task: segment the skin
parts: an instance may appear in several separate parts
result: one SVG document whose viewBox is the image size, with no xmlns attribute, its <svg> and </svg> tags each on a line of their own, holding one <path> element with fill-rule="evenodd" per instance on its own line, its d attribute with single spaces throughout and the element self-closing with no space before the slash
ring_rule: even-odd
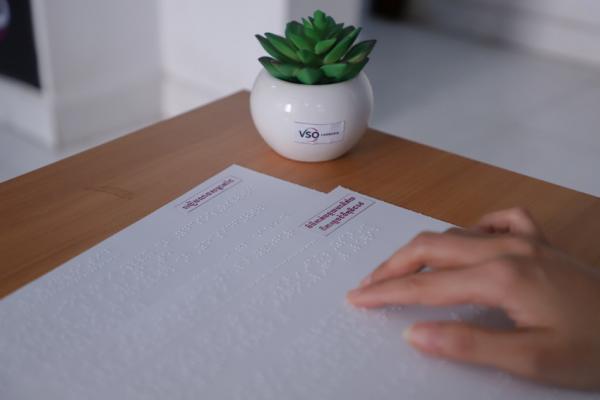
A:
<svg viewBox="0 0 600 400">
<path fill-rule="evenodd" d="M 418 322 L 403 334 L 410 344 L 424 353 L 459 361 L 495 367 L 537 381 L 574 388 L 600 389 L 600 269 L 584 265 L 549 244 L 532 218 L 525 210 L 516 208 L 485 215 L 476 226 L 465 230 L 455 228 L 443 233 L 424 232 L 400 249 L 362 281 L 359 287 L 347 293 L 349 302 L 358 307 L 375 308 L 390 305 L 418 304 L 435 306 L 463 304 L 476 304 L 503 309 L 516 325 L 512 330 L 492 330 L 463 322 L 449 321 Z M 428 272 L 418 273 L 425 265 L 432 269 Z"/>
</svg>

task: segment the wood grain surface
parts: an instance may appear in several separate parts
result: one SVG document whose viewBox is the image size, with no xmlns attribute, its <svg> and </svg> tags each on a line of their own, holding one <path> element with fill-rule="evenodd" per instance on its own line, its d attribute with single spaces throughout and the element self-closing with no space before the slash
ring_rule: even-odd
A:
<svg viewBox="0 0 600 400">
<path fill-rule="evenodd" d="M 148 127 L 118 139 L 0 184 L 0 298 L 54 268 L 162 206 L 233 163 L 326 192 L 340 185 L 409 209 L 462 226 L 475 222 L 483 213 L 517 205 L 529 208 L 545 230 L 552 241 L 583 260 L 600 265 L 600 199 L 419 144 L 370 130 L 356 148 L 340 159 L 322 163 L 299 163 L 279 157 L 260 138 L 250 118 L 247 92 L 241 92 L 172 119 Z"/>
</svg>

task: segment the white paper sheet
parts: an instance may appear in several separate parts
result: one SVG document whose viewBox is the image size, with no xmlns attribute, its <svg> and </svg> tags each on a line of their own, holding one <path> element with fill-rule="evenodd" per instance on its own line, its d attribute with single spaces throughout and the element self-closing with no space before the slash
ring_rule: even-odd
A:
<svg viewBox="0 0 600 400">
<path fill-rule="evenodd" d="M 139 399 L 250 399 L 477 398 L 585 398 L 585 394 L 547 388 L 508 377 L 503 373 L 426 358 L 409 348 L 400 337 L 403 329 L 414 320 L 441 318 L 489 318 L 473 307 L 439 310 L 408 307 L 401 310 L 363 311 L 346 305 L 344 293 L 397 248 L 421 230 L 444 230 L 447 224 L 340 188 L 325 195 L 234 166 L 135 224 L 0 301 L 0 399 L 99 399 L 116 398 Z"/>
</svg>

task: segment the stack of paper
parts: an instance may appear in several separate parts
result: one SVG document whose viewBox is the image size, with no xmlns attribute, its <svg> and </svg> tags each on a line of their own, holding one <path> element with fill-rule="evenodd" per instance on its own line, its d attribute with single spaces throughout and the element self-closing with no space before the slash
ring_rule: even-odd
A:
<svg viewBox="0 0 600 400">
<path fill-rule="evenodd" d="M 357 285 L 358 281 L 421 230 L 446 230 L 447 224 L 342 188 L 323 194 L 234 165 L 145 218 L 0 301 L 0 399 L 220 399 L 433 399 L 497 399 L 516 398 L 547 399 L 586 398 L 587 394 L 553 389 L 516 379 L 499 372 L 425 357 L 412 349 L 401 339 L 401 331 L 416 320 L 459 318 L 488 318 L 474 307 L 439 309 L 411 307 L 368 311 L 354 309 L 345 302 L 345 293 Z"/>
</svg>

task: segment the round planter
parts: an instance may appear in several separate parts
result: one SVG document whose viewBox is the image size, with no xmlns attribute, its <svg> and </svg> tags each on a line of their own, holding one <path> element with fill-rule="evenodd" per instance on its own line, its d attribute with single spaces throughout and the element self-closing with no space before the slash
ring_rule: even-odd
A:
<svg viewBox="0 0 600 400">
<path fill-rule="evenodd" d="M 354 146 L 366 131 L 373 107 L 373 95 L 371 86 L 366 74 L 362 72 L 354 78 L 344 82 L 321 85 L 308 85 L 292 83 L 274 78 L 263 68 L 256 79 L 250 97 L 251 114 L 256 127 L 263 138 L 276 152 L 283 156 L 297 161 L 316 162 L 334 159 L 344 154 Z"/>
</svg>

